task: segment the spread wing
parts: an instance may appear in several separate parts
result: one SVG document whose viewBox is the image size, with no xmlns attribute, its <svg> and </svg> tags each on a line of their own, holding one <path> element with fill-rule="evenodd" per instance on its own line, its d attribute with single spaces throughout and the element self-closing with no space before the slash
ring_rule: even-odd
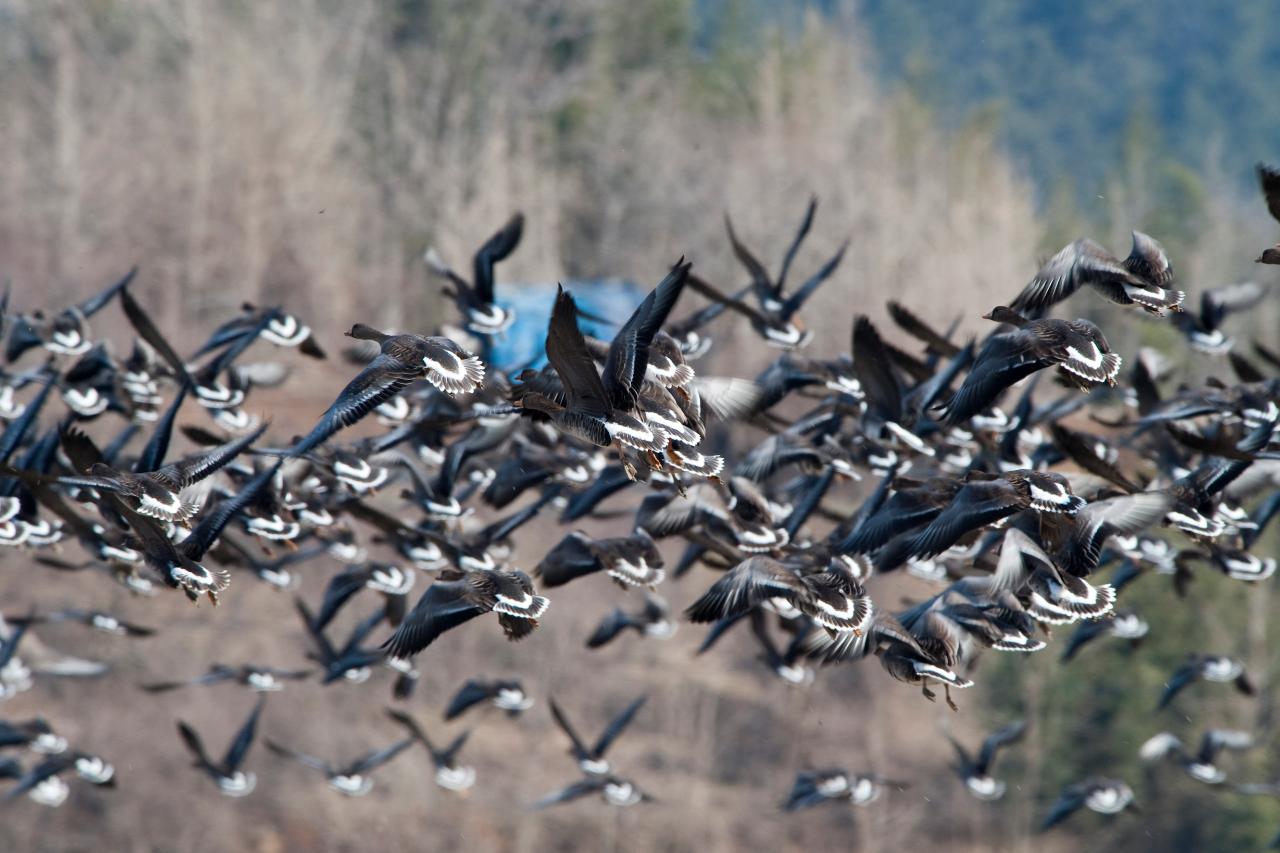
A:
<svg viewBox="0 0 1280 853">
<path fill-rule="evenodd" d="M 548 360 L 560 378 L 568 398 L 568 408 L 594 418 L 605 418 L 610 412 L 604 387 L 577 323 L 577 309 L 573 296 L 560 287 L 557 294 L 548 331 L 546 353 Z"/>
</svg>

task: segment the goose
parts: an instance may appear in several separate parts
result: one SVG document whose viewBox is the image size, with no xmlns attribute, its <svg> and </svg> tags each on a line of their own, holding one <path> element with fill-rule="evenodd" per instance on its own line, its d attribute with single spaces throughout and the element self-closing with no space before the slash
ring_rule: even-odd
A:
<svg viewBox="0 0 1280 853">
<path fill-rule="evenodd" d="M 6 362 L 12 363 L 33 347 L 42 346 L 49 352 L 59 356 L 80 356 L 89 351 L 92 345 L 89 339 L 86 321 L 111 302 L 136 276 L 139 268 L 133 267 L 119 279 L 98 294 L 64 310 L 51 318 L 46 318 L 42 312 L 17 317 L 12 327 L 5 351 Z"/>
<path fill-rule="evenodd" d="M 1070 382 L 1086 391 L 1098 384 L 1115 385 L 1123 362 L 1120 356 L 1113 353 L 1101 330 L 1091 322 L 1082 319 L 1071 321 L 1053 319 L 1029 320 L 1010 308 L 998 305 L 983 318 L 1014 327 L 1012 331 L 994 334 L 983 343 L 964 381 L 943 409 L 947 423 L 954 425 L 962 424 L 991 405 L 1004 389 L 1040 370 L 1055 366 Z"/>
<path fill-rule="evenodd" d="M 557 724 L 570 740 L 572 753 L 581 771 L 591 777 L 608 776 L 613 770 L 605 756 L 612 745 L 630 724 L 637 713 L 647 700 L 647 696 L 642 695 L 630 703 L 610 721 L 594 744 L 588 746 L 577 733 L 559 705 L 554 699 L 550 700 L 552 714 Z"/>
<path fill-rule="evenodd" d="M 750 306 L 739 297 L 726 295 L 700 279 L 691 280 L 691 286 L 711 300 L 747 318 L 753 328 L 768 345 L 785 349 L 803 347 L 813 338 L 813 332 L 806 329 L 796 316 L 804 304 L 837 269 L 848 247 L 848 240 L 817 271 L 790 294 L 784 294 L 787 276 L 794 258 L 811 227 L 817 205 L 816 197 L 811 199 L 800 227 L 785 255 L 777 277 L 771 277 L 764 267 L 737 237 L 729 215 L 725 214 L 725 225 L 735 257 L 745 267 L 751 278 L 750 290 L 758 306 Z"/>
<path fill-rule="evenodd" d="M 875 774 L 853 774 L 841 769 L 829 768 L 804 771 L 798 774 L 787 798 L 782 807 L 784 811 L 791 812 L 807 809 L 829 802 L 846 801 L 858 806 L 867 806 L 879 799 L 886 788 L 906 788 L 905 783 L 889 780 Z"/>
<path fill-rule="evenodd" d="M 424 379 L 450 397 L 473 392 L 484 382 L 485 368 L 481 361 L 449 338 L 409 334 L 391 335 L 362 324 L 355 324 L 346 335 L 359 340 L 373 341 L 379 345 L 379 353 L 340 393 L 312 430 L 291 448 L 291 456 L 303 455 L 326 440 L 339 430 L 354 424 L 378 406 L 395 396 L 417 379 Z"/>
<path fill-rule="evenodd" d="M 644 603 L 638 611 L 630 612 L 618 608 L 613 610 L 599 623 L 586 642 L 586 646 L 593 649 L 600 648 L 610 643 L 628 629 L 635 630 L 640 636 L 658 639 L 668 639 L 677 631 L 677 624 L 672 617 L 670 607 L 664 599 L 653 593 L 646 593 Z"/>
<path fill-rule="evenodd" d="M 336 765 L 311 755 L 294 750 L 268 738 L 264 743 L 271 752 L 324 774 L 331 789 L 351 797 L 365 796 L 373 789 L 374 781 L 369 774 L 415 744 L 415 739 L 411 737 L 396 742 L 387 747 L 370 752 L 355 760 L 343 765 Z"/>
<path fill-rule="evenodd" d="M 7 747 L 24 746 L 36 754 L 53 755 L 64 753 L 68 746 L 67 738 L 57 734 L 46 720 L 42 716 L 19 721 L 0 720 L 0 749 Z"/>
<path fill-rule="evenodd" d="M 71 771 L 80 779 L 98 787 L 114 788 L 116 783 L 115 767 L 101 756 L 81 751 L 66 751 L 47 758 L 19 777 L 14 785 L 6 791 L 0 800 L 11 801 L 26 793 L 33 802 L 50 807 L 60 806 L 69 795 L 69 787 L 60 776 Z"/>
<path fill-rule="evenodd" d="M 265 696 L 260 696 L 253 709 L 232 740 L 220 763 L 215 763 L 208 757 L 202 741 L 197 732 L 187 723 L 179 721 L 178 727 L 181 738 L 195 760 L 195 765 L 214 779 L 220 793 L 229 797 L 237 798 L 249 795 L 256 786 L 256 774 L 240 770 L 254 741 L 258 722 L 265 704 Z"/>
<path fill-rule="evenodd" d="M 485 613 L 494 612 L 508 639 L 514 641 L 524 638 L 536 628 L 539 620 L 549 609 L 550 599 L 536 594 L 531 579 L 524 572 L 490 569 L 482 569 L 464 573 L 459 578 L 438 580 L 427 589 L 393 634 L 382 644 L 390 656 L 409 659 L 423 650 L 443 633 Z"/>
<path fill-rule="evenodd" d="M 1132 250 L 1126 259 L 1120 260 L 1094 241 L 1084 238 L 1073 241 L 1045 262 L 1032 280 L 1012 303 L 1014 310 L 1033 310 L 1046 308 L 1067 298 L 1084 285 L 1091 285 L 1110 301 L 1122 305 L 1137 305 L 1145 311 L 1160 316 L 1167 310 L 1180 311 L 1185 295 L 1182 291 L 1166 288 L 1173 281 L 1173 271 L 1164 249 L 1155 239 L 1141 232 L 1132 231 Z"/>
<path fill-rule="evenodd" d="M 616 583 L 624 589 L 635 587 L 652 589 L 666 577 L 662 557 L 649 533 L 641 527 L 630 536 L 594 539 L 579 531 L 569 533 L 547 553 L 534 570 L 534 575 L 542 580 L 543 585 L 549 588 L 563 585 L 587 574 L 603 571 Z"/>
<path fill-rule="evenodd" d="M 473 679 L 467 681 L 451 699 L 444 713 L 445 720 L 449 721 L 457 718 L 479 704 L 487 702 L 494 708 L 504 712 L 511 717 L 515 717 L 532 707 L 534 700 L 525 690 L 519 681 L 514 679 L 482 680 Z"/>
<path fill-rule="evenodd" d="M 977 756 L 971 756 L 956 740 L 950 739 L 957 756 L 956 771 L 964 783 L 967 791 L 978 800 L 993 801 L 1003 797 L 1007 788 L 1006 783 L 993 777 L 991 772 L 999 750 L 1021 740 L 1026 730 L 1026 721 L 1018 720 L 995 731 L 985 739 Z"/>
<path fill-rule="evenodd" d="M 607 805 L 621 808 L 625 808 L 655 799 L 631 781 L 617 776 L 596 774 L 588 776 L 581 780 L 538 800 L 530 807 L 534 810 L 539 810 L 573 801 L 589 795 L 598 793 Z"/>
<path fill-rule="evenodd" d="M 516 320 L 515 310 L 497 304 L 495 300 L 494 269 L 496 264 L 510 256 L 518 246 L 522 237 L 524 222 L 523 214 L 516 212 L 503 227 L 482 244 L 474 255 L 472 281 L 468 282 L 450 268 L 434 249 L 428 249 L 424 256 L 424 261 L 433 273 L 449 282 L 449 286 L 443 292 L 453 299 L 464 318 L 468 331 L 481 335 L 493 335 L 507 330 Z"/>
<path fill-rule="evenodd" d="M 446 790 L 457 792 L 465 792 L 475 785 L 476 773 L 473 767 L 463 765 L 458 762 L 458 755 L 470 735 L 469 731 L 462 733 L 443 749 L 437 749 L 429 739 L 425 731 L 416 720 L 404 712 L 388 709 L 388 716 L 406 727 L 414 739 L 425 747 L 431 756 L 434 767 L 434 781 L 440 787 Z"/>
<path fill-rule="evenodd" d="M 315 673 L 311 670 L 288 670 L 254 664 L 244 664 L 236 666 L 215 663 L 202 675 L 183 681 L 172 681 L 150 682 L 142 684 L 140 689 L 152 693 L 166 692 L 190 686 L 207 686 L 229 682 L 233 682 L 257 692 L 275 692 L 283 690 L 287 681 L 298 681 L 309 677 Z"/>
<path fill-rule="evenodd" d="M 1219 683 L 1232 683 L 1241 694 L 1248 696 L 1255 696 L 1255 690 L 1252 682 L 1247 673 L 1243 662 L 1225 655 L 1207 654 L 1193 654 L 1170 675 L 1157 705 L 1157 711 L 1166 708 L 1176 696 L 1193 683 L 1201 680 Z"/>
<path fill-rule="evenodd" d="M 548 417 L 560 430 L 601 448 L 616 445 L 652 455 L 665 449 L 666 435 L 649 427 L 641 411 L 640 390 L 647 369 L 649 346 L 683 290 L 691 266 L 682 259 L 633 313 L 611 342 L 602 374 L 598 373 L 577 323 L 577 309 L 573 297 L 561 287 L 557 293 L 546 341 L 546 354 L 559 388 L 554 387 L 542 378 L 525 382 L 514 399 L 515 406 Z M 635 478 L 635 467 L 625 458 L 622 464 L 630 477 Z M 656 456 L 651 457 L 652 467 L 662 467 Z"/>
<path fill-rule="evenodd" d="M 1198 751 L 1193 755 L 1187 752 L 1185 746 L 1177 736 L 1169 732 L 1158 733 L 1143 743 L 1139 750 L 1139 756 L 1148 763 L 1172 757 L 1190 777 L 1205 784 L 1216 785 L 1225 781 L 1227 773 L 1213 763 L 1216 757 L 1223 749 L 1244 750 L 1254 746 L 1254 738 L 1250 733 L 1236 730 L 1209 729 L 1204 732 Z"/>
<path fill-rule="evenodd" d="M 1081 808 L 1085 807 L 1100 814 L 1113 815 L 1128 809 L 1137 811 L 1132 788 L 1120 779 L 1098 776 L 1067 786 L 1051 807 L 1049 813 L 1039 828 L 1042 832 L 1060 824 Z"/>
<path fill-rule="evenodd" d="M 1131 609 L 1117 610 L 1105 617 L 1080 622 L 1064 647 L 1061 659 L 1063 663 L 1070 661 L 1085 645 L 1102 636 L 1108 636 L 1127 641 L 1127 648 L 1131 650 L 1138 648 L 1150 631 L 1150 624 Z"/>
<path fill-rule="evenodd" d="M 686 609 L 686 618 L 695 623 L 712 622 L 742 613 L 768 602 L 781 609 L 795 608 L 831 633 L 849 633 L 860 634 L 868 628 L 876 611 L 871 599 L 843 561 L 833 560 L 822 570 L 797 570 L 769 557 L 755 556 L 745 560 L 717 581 L 697 600 Z"/>
</svg>

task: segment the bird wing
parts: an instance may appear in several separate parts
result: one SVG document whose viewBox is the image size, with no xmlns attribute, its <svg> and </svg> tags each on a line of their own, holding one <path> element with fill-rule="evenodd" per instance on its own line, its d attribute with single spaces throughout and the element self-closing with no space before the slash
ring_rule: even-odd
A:
<svg viewBox="0 0 1280 853">
<path fill-rule="evenodd" d="M 1280 171 L 1267 165 L 1259 163 L 1257 169 L 1260 187 L 1270 213 L 1276 220 L 1280 222 Z"/>
<path fill-rule="evenodd" d="M 571 741 L 572 750 L 576 760 L 588 760 L 596 757 L 590 753 L 563 711 L 555 700 L 551 699 L 549 703 L 554 718 L 557 724 Z"/>
<path fill-rule="evenodd" d="M 410 370 L 389 354 L 379 353 L 340 393 L 331 406 L 324 412 L 313 430 L 290 450 L 292 456 L 302 455 L 322 443 L 339 430 L 358 421 L 375 408 L 393 397 L 419 377 L 422 372 L 415 367 Z"/>
<path fill-rule="evenodd" d="M 803 588 L 794 572 L 778 561 L 765 556 L 755 556 L 744 560 L 719 579 L 697 600 L 686 609 L 686 617 L 694 622 L 713 622 L 751 609 L 768 599 L 776 597 L 792 600 L 803 593 Z"/>
<path fill-rule="evenodd" d="M 655 335 L 664 323 L 685 285 L 691 265 L 682 258 L 655 288 L 649 293 L 614 337 L 610 345 L 603 369 L 603 382 L 607 396 L 613 408 L 624 411 L 633 409 L 648 365 L 649 349 Z"/>
<path fill-rule="evenodd" d="M 520 243 L 524 224 L 524 215 L 517 211 L 505 225 L 482 245 L 473 257 L 473 285 L 476 298 L 483 304 L 494 303 L 494 265 L 508 257 Z"/>
<path fill-rule="evenodd" d="M 548 360 L 564 385 L 569 409 L 594 418 L 605 418 L 609 413 L 608 397 L 577 323 L 577 307 L 572 295 L 560 287 L 558 291 L 549 326 L 545 349 Z"/>
<path fill-rule="evenodd" d="M 179 721 L 178 726 L 179 733 L 184 743 L 201 767 L 213 773 L 218 773 L 220 769 L 215 767 L 209 759 L 198 733 L 185 722 Z"/>
<path fill-rule="evenodd" d="M 763 265 L 739 240 L 735 232 L 729 214 L 725 213 L 725 224 L 734 255 L 747 270 L 752 280 L 752 286 L 758 300 L 763 302 L 767 299 L 775 299 L 780 296 Z M 807 231 L 807 222 L 803 230 Z"/>
<path fill-rule="evenodd" d="M 785 300 L 781 313 L 784 318 L 788 319 L 798 311 L 808 299 L 834 272 L 841 262 L 849 244 L 847 239 L 832 257 L 809 278 L 792 294 Z M 781 282 L 779 282 L 779 293 L 781 290 Z"/>
<path fill-rule="evenodd" d="M 598 648 L 607 644 L 617 637 L 623 630 L 635 624 L 629 615 L 620 608 L 615 608 L 602 619 L 586 642 L 587 648 Z"/>
<path fill-rule="evenodd" d="M 465 598 L 468 587 L 465 578 L 457 581 L 438 581 L 431 585 L 395 631 L 382 645 L 390 656 L 407 658 L 421 651 L 445 632 L 486 612 Z"/>
<path fill-rule="evenodd" d="M 493 695 L 493 691 L 488 683 L 475 680 L 468 680 L 452 698 L 444 713 L 445 721 L 453 720 L 472 707 L 488 699 Z"/>
<path fill-rule="evenodd" d="M 265 744 L 270 751 L 278 755 L 288 758 L 305 766 L 319 771 L 327 775 L 331 773 L 332 769 L 329 763 L 319 758 L 284 746 L 270 739 L 266 739 Z"/>
<path fill-rule="evenodd" d="M 1157 710 L 1162 709 L 1167 706 L 1178 693 L 1200 677 L 1200 662 L 1194 660 L 1183 664 L 1177 668 L 1168 680 L 1158 703 Z"/>
<path fill-rule="evenodd" d="M 610 722 L 597 741 L 593 751 L 594 756 L 598 758 L 603 757 L 613 743 L 629 725 L 636 714 L 648 699 L 647 695 L 642 695 L 631 703 Z"/>
<path fill-rule="evenodd" d="M 157 470 L 155 474 L 181 490 L 206 478 L 226 465 L 247 448 L 265 432 L 269 424 L 263 423 L 250 432 L 211 450 L 191 455 L 173 464 Z"/>
<path fill-rule="evenodd" d="M 993 335 L 984 342 L 965 379 L 947 405 L 947 418 L 953 424 L 960 423 L 977 414 L 993 403 L 1003 390 L 1051 363 L 1037 355 L 1034 349 L 1035 339 L 1022 329 L 1011 332 Z"/>
<path fill-rule="evenodd" d="M 534 810 L 540 810 L 555 805 L 572 801 L 600 790 L 603 780 L 587 778 L 574 783 L 560 790 L 541 798 L 530 807 Z"/>
<path fill-rule="evenodd" d="M 909 558 L 932 557 L 949 548 L 969 532 L 986 526 L 1015 512 L 1019 507 L 1017 495 L 1003 480 L 989 483 L 972 483 L 962 487 L 951 503 L 924 528 L 916 532 L 903 534 L 891 541 L 877 556 L 877 568 L 886 569 L 896 567 Z"/>
<path fill-rule="evenodd" d="M 995 731 L 984 740 L 978 757 L 977 766 L 980 772 L 984 774 L 991 772 L 997 753 L 1001 748 L 1018 742 L 1024 735 L 1026 728 L 1026 720 L 1017 720 Z"/>
<path fill-rule="evenodd" d="M 1040 827 L 1040 831 L 1044 831 L 1060 823 L 1082 807 L 1087 796 L 1087 790 L 1079 785 L 1073 785 L 1065 789 L 1051 807 L 1049 813 Z"/>
<path fill-rule="evenodd" d="M 268 485 L 283 464 L 282 458 L 270 467 L 265 468 L 242 486 L 234 497 L 220 501 L 212 510 L 206 512 L 187 538 L 179 546 L 180 551 L 191 560 L 199 562 L 221 533 L 228 523 L 256 498 Z"/>
<path fill-rule="evenodd" d="M 781 294 L 784 288 L 786 279 L 791 265 L 801 245 L 811 228 L 817 206 L 817 196 L 812 196 L 809 201 L 802 222 L 784 256 L 776 282 L 776 293 Z"/>
<path fill-rule="evenodd" d="M 1174 499 L 1170 495 L 1160 492 L 1139 492 L 1139 493 L 1092 502 L 1077 512 L 1071 521 L 1071 532 L 1065 547 L 1058 554 L 1058 564 L 1064 571 L 1084 578 L 1098 565 L 1103 545 L 1108 537 L 1115 535 L 1133 535 L 1158 522 L 1173 507 Z"/>
<path fill-rule="evenodd" d="M 249 715 L 231 743 L 223 759 L 223 770 L 227 773 L 234 773 L 243 762 L 254 740 L 258 721 L 265 704 L 265 696 L 260 696 L 254 708 Z"/>
<path fill-rule="evenodd" d="M 891 366 L 891 360 L 883 340 L 874 324 L 865 316 L 858 316 L 854 321 L 852 334 L 853 371 L 868 400 L 883 418 L 896 421 L 902 416 L 902 390 L 900 381 Z"/>
</svg>

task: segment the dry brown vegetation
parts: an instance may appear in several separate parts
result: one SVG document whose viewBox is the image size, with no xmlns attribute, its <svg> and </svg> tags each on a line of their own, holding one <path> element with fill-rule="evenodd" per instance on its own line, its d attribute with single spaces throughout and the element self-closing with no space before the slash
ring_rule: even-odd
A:
<svg viewBox="0 0 1280 853">
<path fill-rule="evenodd" d="M 137 261 L 142 292 L 165 328 L 206 330 L 243 300 L 280 300 L 310 321 L 327 344 L 355 320 L 427 329 L 441 320 L 419 258 L 427 244 L 458 260 L 514 208 L 528 213 L 525 243 L 501 272 L 506 281 L 607 274 L 653 281 L 677 255 L 688 254 L 711 281 L 737 282 L 720 215 L 726 209 L 765 257 L 777 257 L 811 192 L 822 200 L 811 257 L 853 238 L 845 264 L 806 311 L 820 356 L 846 350 L 851 316 L 900 297 L 937 322 L 974 317 L 1024 283 L 1044 233 L 1031 192 L 980 125 L 943 135 L 911 99 L 878 91 L 855 32 L 808 31 L 750 54 L 695 60 L 670 46 L 684 3 L 587 0 L 396 3 L 297 0 L 286 4 L 189 0 L 6 1 L 0 8 L 0 258 L 19 309 L 60 305 L 86 294 Z M 219 797 L 182 752 L 173 720 L 189 719 L 219 752 L 253 702 L 247 692 L 229 686 L 148 697 L 137 682 L 197 673 L 213 660 L 295 665 L 306 648 L 290 599 L 238 575 L 220 609 L 193 609 L 177 594 L 137 601 L 101 579 L 40 575 L 18 554 L 4 556 L 2 609 L 93 604 L 161 630 L 154 639 L 98 641 L 71 627 L 40 630 L 50 645 L 111 661 L 112 676 L 89 682 L 46 682 L 0 708 L 7 718 L 44 713 L 69 737 L 118 764 L 118 791 L 75 790 L 56 812 L 22 802 L 3 808 L 0 849 L 147 851 L 713 849 L 1071 849 L 1069 837 L 1032 841 L 1031 822 L 1052 791 L 979 811 L 946 768 L 945 727 L 968 741 L 1013 714 L 963 695 L 958 716 L 889 680 L 874 663 L 825 673 L 811 689 L 790 690 L 760 666 L 744 633 L 693 659 L 700 631 L 687 626 L 667 644 L 625 639 L 599 653 L 581 647 L 592 624 L 623 597 L 600 577 L 558 593 L 542 630 L 513 647 L 484 619 L 450 635 L 420 658 L 424 681 L 409 706 L 436 733 L 443 703 L 469 674 L 523 673 L 539 704 L 519 721 L 484 716 L 464 754 L 479 770 L 478 788 L 461 800 L 433 788 L 425 755 L 417 751 L 384 768 L 372 796 L 349 801 L 257 746 L 249 761 L 260 790 L 243 802 Z M 382 671 L 366 686 L 304 684 L 269 699 L 262 732 L 318 754 L 347 757 L 400 736 L 383 715 L 391 678 Z M 652 698 L 616 751 L 617 763 L 660 801 L 621 813 L 592 800 L 538 815 L 525 805 L 575 776 L 545 699 L 556 694 L 586 730 L 644 691 Z M 877 771 L 912 784 L 864 810 L 833 808 L 784 817 L 776 806 L 806 763 Z M 339 385 L 333 368 L 307 368 L 290 386 L 314 388 L 299 401 L 261 392 L 253 404 L 277 413 L 278 432 L 301 428 Z M 1188 269 L 1208 277 L 1215 257 L 1245 258 L 1257 235 L 1238 229 L 1235 204 L 1226 202 Z M 773 356 L 742 335 L 724 334 L 718 365 L 741 375 Z M 1147 212 L 1140 197 L 1112 201 L 1117 249 Z M 559 532 L 545 526 L 522 540 L 517 562 L 528 567 Z M 926 589 L 908 578 L 876 592 L 890 605 Z M 301 594 L 315 602 L 328 566 L 309 565 Z M 698 578 L 664 590 L 679 608 L 702 586 Z"/>
</svg>

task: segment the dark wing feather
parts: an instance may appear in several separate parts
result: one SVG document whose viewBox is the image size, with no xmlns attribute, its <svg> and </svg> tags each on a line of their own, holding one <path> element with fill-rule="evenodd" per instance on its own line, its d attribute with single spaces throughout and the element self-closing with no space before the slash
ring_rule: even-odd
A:
<svg viewBox="0 0 1280 853">
<path fill-rule="evenodd" d="M 852 333 L 853 371 L 867 397 L 868 402 L 875 406 L 881 417 L 893 421 L 900 419 L 902 412 L 902 392 L 901 385 L 890 364 L 890 358 L 885 345 L 877 329 L 867 317 L 860 316 L 855 319 Z"/>
<path fill-rule="evenodd" d="M 574 411 L 593 418 L 606 418 L 609 412 L 606 392 L 577 323 L 577 308 L 573 297 L 561 287 L 558 291 L 549 327 L 545 349 L 548 360 L 563 383 L 568 401 L 568 407 Z"/>
<path fill-rule="evenodd" d="M 576 800 L 600 790 L 601 782 L 593 779 L 584 779 L 540 799 L 530 806 L 534 810 L 540 810 L 551 806 Z"/>
<path fill-rule="evenodd" d="M 613 743 L 629 725 L 637 713 L 647 700 L 647 695 L 642 695 L 631 703 L 611 721 L 595 744 L 594 755 L 598 758 L 603 757 Z"/>
<path fill-rule="evenodd" d="M 456 581 L 438 581 L 430 586 L 393 634 L 382 644 L 390 656 L 407 658 L 423 650 L 446 631 L 482 614 L 484 610 L 465 599 L 468 583 L 465 579 Z"/>
<path fill-rule="evenodd" d="M 980 772 L 984 774 L 989 773 L 993 767 L 995 758 L 999 749 L 1017 742 L 1021 739 L 1026 729 L 1026 721 L 1018 720 L 1003 727 L 994 732 L 984 740 L 978 759 L 977 766 Z"/>
<path fill-rule="evenodd" d="M 469 679 L 452 698 L 444 713 L 444 719 L 449 722 L 474 706 L 489 699 L 494 694 L 489 683 Z"/>
<path fill-rule="evenodd" d="M 1270 213 L 1276 220 L 1280 222 L 1280 171 L 1265 164 L 1259 163 L 1257 169 L 1260 187 Z"/>
<path fill-rule="evenodd" d="M 256 734 L 256 727 L 265 703 L 265 696 L 259 698 L 254 708 L 231 743 L 223 760 L 223 771 L 229 774 L 235 772 L 243 762 L 252 744 Z"/>
<path fill-rule="evenodd" d="M 518 245 L 522 237 L 524 218 L 522 213 L 517 212 L 502 228 L 485 242 L 476 253 L 473 259 L 473 285 L 476 297 L 483 304 L 492 303 L 494 299 L 494 265 L 508 257 Z"/>
<path fill-rule="evenodd" d="M 414 743 L 414 738 L 407 738 L 385 748 L 371 752 L 349 766 L 347 775 L 356 775 L 369 772 L 386 763 L 409 747 Z"/>
<path fill-rule="evenodd" d="M 729 216 L 726 212 L 725 217 L 726 228 L 732 247 L 735 256 L 747 270 L 752 280 L 752 286 L 758 299 L 762 302 L 766 299 L 777 298 L 778 294 L 775 287 L 762 263 L 739 241 L 733 227 Z"/>
<path fill-rule="evenodd" d="M 783 261 L 776 282 L 776 293 L 781 294 L 785 285 L 785 281 L 792 263 L 803 241 L 809 232 L 816 212 L 817 204 L 817 196 L 812 196 L 810 200 L 800 226 L 784 256 Z"/>
<path fill-rule="evenodd" d="M 310 433 L 299 442 L 290 452 L 295 456 L 302 455 L 322 443 L 339 430 L 358 421 L 375 408 L 396 395 L 421 375 L 421 370 L 408 369 L 392 356 L 381 352 L 341 392 Z"/>
<path fill-rule="evenodd" d="M 589 760 L 595 757 L 590 753 L 563 711 L 555 700 L 551 699 L 549 703 L 554 718 L 557 724 L 571 741 L 572 750 L 576 760 Z"/>
<path fill-rule="evenodd" d="M 947 406 L 947 418 L 952 424 L 961 423 L 981 412 L 995 401 L 1003 390 L 1048 365 L 1032 351 L 1032 338 L 1021 332 L 993 335 L 984 343 L 968 375 Z"/>
<path fill-rule="evenodd" d="M 205 513 L 188 538 L 183 541 L 179 547 L 182 553 L 194 561 L 199 562 L 230 521 L 255 499 L 263 489 L 267 487 L 282 465 L 282 459 L 270 467 L 264 469 L 243 485 L 234 497 L 222 501 L 212 510 Z"/>
<path fill-rule="evenodd" d="M 627 411 L 636 407 L 639 390 L 642 385 L 648 362 L 649 348 L 656 333 L 662 326 L 683 289 L 687 279 L 690 265 L 681 259 L 654 290 L 649 293 L 618 332 L 610 345 L 603 369 L 603 382 L 607 397 L 615 410 Z"/>
<path fill-rule="evenodd" d="M 847 239 L 832 257 L 809 278 L 791 295 L 785 300 L 781 313 L 784 318 L 788 319 L 797 312 L 816 290 L 822 284 L 832 275 L 841 262 L 849 244 Z"/>
<path fill-rule="evenodd" d="M 116 295 L 129 285 L 138 272 L 138 267 L 134 266 L 120 279 L 98 294 L 85 300 L 77 305 L 78 311 L 86 318 L 91 317 L 108 304 Z"/>
</svg>

